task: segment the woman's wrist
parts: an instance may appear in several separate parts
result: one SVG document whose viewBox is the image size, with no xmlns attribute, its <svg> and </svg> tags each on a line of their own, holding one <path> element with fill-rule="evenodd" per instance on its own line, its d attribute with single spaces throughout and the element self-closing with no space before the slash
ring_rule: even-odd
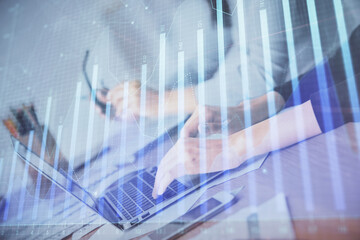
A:
<svg viewBox="0 0 360 240">
<path fill-rule="evenodd" d="M 251 113 L 251 124 L 255 124 L 260 122 L 270 117 L 281 110 L 284 106 L 285 102 L 282 96 L 278 93 L 274 91 L 271 91 L 259 97 L 252 99 L 244 101 L 237 106 L 239 112 L 243 113 L 245 116 L 246 112 Z M 270 101 L 274 104 L 275 108 L 275 112 L 271 113 L 269 113 L 269 105 Z M 248 127 L 250 126 L 245 126 Z"/>
<path fill-rule="evenodd" d="M 266 153 L 270 151 L 269 146 L 270 146 L 269 141 L 268 120 L 263 121 L 248 128 L 238 132 L 229 136 L 229 144 L 230 148 L 234 151 L 239 158 L 245 160 L 258 155 Z"/>
</svg>

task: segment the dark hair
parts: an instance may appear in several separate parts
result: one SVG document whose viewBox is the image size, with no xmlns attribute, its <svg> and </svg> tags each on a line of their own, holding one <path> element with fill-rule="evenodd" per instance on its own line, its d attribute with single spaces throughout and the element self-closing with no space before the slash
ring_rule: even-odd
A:
<svg viewBox="0 0 360 240">
<path fill-rule="evenodd" d="M 222 0 L 222 8 L 224 24 L 225 27 L 231 27 L 232 23 L 230 13 L 230 8 L 228 3 L 227 0 Z M 217 10 L 216 12 L 217 6 L 217 0 L 207 0 L 208 3 L 211 11 L 212 11 L 212 19 L 213 23 L 217 24 Z"/>
</svg>

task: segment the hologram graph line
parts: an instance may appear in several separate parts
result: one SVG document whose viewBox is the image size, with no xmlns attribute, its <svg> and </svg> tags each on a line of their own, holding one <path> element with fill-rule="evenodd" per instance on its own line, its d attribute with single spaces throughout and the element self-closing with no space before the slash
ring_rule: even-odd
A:
<svg viewBox="0 0 360 240">
<path fill-rule="evenodd" d="M 62 132 L 63 126 L 61 125 L 58 126 L 56 142 L 56 147 L 54 159 L 54 163 L 53 176 L 55 182 L 57 180 L 57 176 L 56 171 L 58 170 L 59 166 L 59 161 L 63 160 L 58 158 L 60 157 L 60 149 L 62 137 Z M 52 184 L 52 186 L 50 192 L 50 199 L 49 208 L 48 217 L 50 220 L 53 216 L 53 213 L 55 193 L 56 188 L 57 188 L 55 184 Z"/>
<path fill-rule="evenodd" d="M 29 164 L 26 160 L 25 164 L 24 173 L 21 186 L 21 193 L 19 201 L 18 211 L 17 220 L 22 220 L 24 206 L 25 200 L 26 186 L 27 186 L 29 170 Z M 29 135 L 27 147 L 26 159 L 30 159 L 31 155 L 32 148 L 34 135 L 34 131 L 33 130 L 29 132 Z"/>
<path fill-rule="evenodd" d="M 159 62 L 159 93 L 158 98 L 159 96 L 158 105 L 158 135 L 160 135 L 158 139 L 158 157 L 157 162 L 161 161 L 161 160 L 164 155 L 164 148 L 163 146 L 164 136 L 160 133 L 165 130 L 164 123 L 165 117 L 164 113 L 165 101 L 165 74 L 166 68 L 165 64 L 166 64 L 165 60 L 166 56 L 166 34 L 161 32 L 160 37 Z"/>
<path fill-rule="evenodd" d="M 41 146 L 40 159 L 42 159 L 42 161 L 40 161 L 39 170 L 41 171 L 43 170 L 43 166 L 45 159 L 45 155 L 46 147 L 47 137 L 49 126 L 50 113 L 52 101 L 52 97 L 48 97 L 46 111 L 45 117 L 45 121 L 43 133 Z M 37 218 L 38 212 L 38 205 L 39 197 L 41 186 L 42 174 L 38 173 L 37 177 L 34 200 L 34 204 L 33 208 L 32 217 L 33 220 Z"/>
<path fill-rule="evenodd" d="M 17 160 L 17 153 L 19 145 L 19 141 L 16 141 L 15 143 L 13 155 L 12 159 L 12 163 L 10 173 L 9 183 L 6 195 L 5 196 L 5 200 L 6 198 L 4 213 L 3 217 L 3 221 L 6 221 L 8 217 L 9 207 L 11 200 L 11 195 L 14 181 L 15 175 L 16 166 Z"/>
<path fill-rule="evenodd" d="M 283 0 L 282 3 L 283 7 L 284 19 L 286 31 L 286 36 L 288 52 L 290 73 L 292 81 L 292 89 L 295 90 L 298 84 L 298 77 L 297 62 L 293 32 L 292 20 L 291 16 L 290 5 L 289 0 Z M 306 141 L 299 145 L 300 151 L 300 156 L 302 176 L 303 186 L 304 190 L 305 200 L 306 209 L 309 211 L 313 209 L 313 192 L 311 182 L 311 177 L 309 173 L 308 163 L 309 161 L 307 153 L 308 150 Z M 298 139 L 304 139 L 304 133 L 301 125 L 304 121 L 303 122 L 304 117 L 302 111 L 296 111 L 295 115 L 297 130 L 297 135 Z M 301 95 L 294 96 L 294 105 L 297 105 L 301 103 Z"/>
<path fill-rule="evenodd" d="M 75 156 L 76 144 L 77 140 L 78 124 L 80 105 L 81 93 L 82 83 L 80 80 L 77 84 L 76 90 L 75 101 L 74 114 L 72 126 L 70 153 L 69 159 L 69 163 L 68 176 L 71 178 L 69 179 L 73 178 L 74 160 Z M 65 199 L 64 208 L 64 215 L 65 217 L 67 213 L 66 213 L 70 203 L 71 195 L 67 194 Z M 67 191 L 71 191 L 71 180 L 67 181 Z"/>
<path fill-rule="evenodd" d="M 95 111 L 95 103 L 96 93 L 98 78 L 98 65 L 94 64 L 93 68 L 92 79 L 91 97 L 88 119 L 88 127 L 86 144 L 85 163 L 84 170 L 83 185 L 84 187 L 88 187 L 89 183 L 89 179 L 90 163 L 89 159 L 91 159 L 91 154 L 93 136 Z M 86 220 L 84 217 L 85 216 L 85 212 L 88 208 L 82 208 L 81 211 L 81 219 Z M 86 202 L 87 194 L 83 193 L 82 197 L 84 202 Z"/>
<path fill-rule="evenodd" d="M 181 134 L 181 129 L 182 129 L 184 125 L 185 113 L 185 97 L 184 92 L 185 84 L 184 79 L 185 81 L 185 74 L 184 55 L 185 55 L 184 51 L 179 51 L 178 54 L 178 136 L 182 135 Z M 184 158 L 184 142 L 182 141 L 178 141 L 177 144 L 179 144 L 178 151 L 178 156 L 181 160 L 182 159 Z M 178 202 L 178 208 L 177 208 L 179 212 L 184 212 L 185 206 L 183 201 Z M 177 186 L 178 187 L 180 191 L 184 190 L 184 185 Z"/>
<path fill-rule="evenodd" d="M 264 59 L 265 76 L 266 80 L 267 92 L 271 92 L 274 88 L 274 83 L 272 67 L 271 47 L 270 46 L 269 31 L 267 13 L 267 9 L 260 9 L 260 18 L 262 39 Z M 274 179 L 275 183 L 275 190 L 277 194 L 283 192 L 283 182 L 281 166 L 281 162 L 278 154 L 272 154 L 273 160 Z M 277 130 L 278 128 L 278 123 L 275 118 L 275 121 L 270 121 L 270 134 L 272 149 L 274 149 L 278 146 L 279 142 L 279 138 Z M 267 94 L 268 114 L 269 118 L 275 114 L 276 114 L 275 98 L 274 94 Z"/>
<path fill-rule="evenodd" d="M 244 0 L 237 0 L 237 12 L 239 27 L 239 45 L 241 68 L 241 80 L 242 88 L 244 99 L 243 104 L 244 102 L 244 128 L 246 129 L 252 125 L 252 118 L 250 102 L 249 100 L 248 102 L 250 89 L 249 85 L 248 64 L 247 49 L 246 30 L 244 4 Z M 249 186 L 248 189 L 250 205 L 256 206 L 257 199 L 256 186 L 256 182 L 255 175 L 249 172 L 248 177 Z M 245 131 L 246 141 L 246 149 L 251 151 L 253 143 L 252 131 Z"/>
<path fill-rule="evenodd" d="M 105 119 L 104 127 L 104 131 L 103 148 L 107 147 L 108 146 L 109 132 L 110 118 L 111 106 L 111 102 L 107 102 L 106 104 Z M 102 161 L 101 178 L 104 181 L 101 181 L 101 188 L 99 189 L 104 190 L 105 188 L 105 182 L 104 180 L 106 176 L 107 169 L 108 157 L 106 153 L 102 158 L 101 161 Z M 99 211 L 100 215 L 103 215 L 104 207 L 104 198 L 101 198 L 99 206 Z"/>
<path fill-rule="evenodd" d="M 199 132 L 198 136 L 199 146 L 200 151 L 199 152 L 199 162 L 200 160 L 199 168 L 199 172 L 202 173 L 206 172 L 207 168 L 207 164 L 206 141 L 206 137 L 205 104 L 205 95 L 204 76 L 205 72 L 204 63 L 204 38 L 203 29 L 197 29 L 197 46 L 198 56 L 197 61 L 198 59 L 198 99 L 199 121 Z M 204 175 L 200 175 L 200 182 L 206 181 L 206 174 L 202 174 Z"/>
<path fill-rule="evenodd" d="M 339 166 L 337 156 L 337 148 L 335 144 L 333 144 L 334 136 L 328 133 L 326 139 L 330 168 L 330 174 L 332 179 L 333 195 L 335 203 L 337 209 L 342 210 L 346 208 L 345 206 L 344 191 L 343 191 L 341 175 L 339 171 L 340 170 L 335 167 Z M 307 0 L 308 9 L 310 24 L 310 28 L 314 51 L 315 63 L 318 64 L 323 60 L 323 55 L 320 35 L 317 17 L 316 6 L 314 0 Z M 317 65 L 316 69 L 318 81 L 319 89 L 327 89 L 328 87 L 326 79 L 325 68 L 321 65 Z M 323 112 L 324 125 L 326 129 L 332 129 L 333 123 L 332 118 L 327 117 Z M 320 95 L 320 101 L 322 106 L 330 106 L 329 96 L 327 94 L 326 96 Z"/>
<path fill-rule="evenodd" d="M 222 10 L 223 8 L 222 4 L 222 0 L 216 0 L 218 12 L 217 10 L 217 27 L 218 49 L 219 72 L 220 82 L 220 97 L 221 119 L 221 123 L 226 123 L 228 114 L 227 107 L 228 107 L 227 100 L 227 95 L 226 72 L 225 56 L 224 41 L 224 26 Z M 226 124 L 222 125 L 222 132 L 221 130 L 222 136 L 222 154 L 221 156 L 224 169 L 228 169 L 230 165 L 229 162 L 229 157 L 228 134 L 228 127 Z M 224 188 L 230 190 L 229 182 L 226 182 Z"/>
<path fill-rule="evenodd" d="M 139 155 L 139 159 L 143 158 L 144 154 L 145 154 L 143 148 L 145 140 L 145 134 L 146 128 L 145 130 L 146 118 L 146 102 L 147 88 L 146 84 L 147 80 L 147 65 L 146 63 L 142 65 L 141 72 L 141 79 L 140 98 L 140 107 L 139 126 L 140 133 L 139 138 L 139 150 L 140 148 Z M 143 161 L 138 161 L 141 162 Z"/>
</svg>

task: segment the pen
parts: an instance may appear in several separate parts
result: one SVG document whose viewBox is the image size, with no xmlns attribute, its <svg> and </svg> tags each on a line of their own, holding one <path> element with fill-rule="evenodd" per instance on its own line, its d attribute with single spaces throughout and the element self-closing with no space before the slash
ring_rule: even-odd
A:
<svg viewBox="0 0 360 240">
<path fill-rule="evenodd" d="M 36 123 L 33 122 L 29 112 L 27 110 L 24 104 L 22 108 L 22 109 L 18 110 L 23 113 L 22 114 L 24 121 L 26 125 L 29 130 L 34 130 L 36 126 Z"/>
<path fill-rule="evenodd" d="M 37 124 L 38 125 L 40 126 L 40 124 L 38 120 L 37 116 L 35 112 L 35 109 L 33 104 L 31 104 L 30 108 L 30 112 L 33 117 L 33 118 Z"/>
<path fill-rule="evenodd" d="M 17 117 L 17 113 L 16 110 L 15 110 L 12 108 L 10 108 L 10 112 L 12 113 L 12 118 L 15 124 L 17 131 L 19 134 L 19 136 L 24 134 L 25 132 L 25 130 L 21 123 L 21 121 L 20 123 Z"/>
<path fill-rule="evenodd" d="M 23 110 L 27 119 L 29 123 L 30 121 L 31 128 L 35 130 L 35 133 L 36 135 L 39 139 L 40 141 L 42 138 L 42 129 L 37 119 L 36 115 L 34 111 L 33 105 L 29 107 L 30 106 L 27 106 L 23 105 Z"/>
</svg>

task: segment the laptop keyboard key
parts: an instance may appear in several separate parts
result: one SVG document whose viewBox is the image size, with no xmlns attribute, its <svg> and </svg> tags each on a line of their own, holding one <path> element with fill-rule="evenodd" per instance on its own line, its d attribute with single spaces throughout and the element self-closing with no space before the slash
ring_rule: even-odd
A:
<svg viewBox="0 0 360 240">
<path fill-rule="evenodd" d="M 139 176 L 147 183 L 151 186 L 154 186 L 155 180 L 154 176 L 153 176 L 150 174 L 146 172 L 144 172 L 144 174 Z"/>
<path fill-rule="evenodd" d="M 168 187 L 167 190 L 163 193 L 163 197 L 166 199 L 169 199 L 177 195 L 177 193 L 176 193 L 170 189 Z"/>
<path fill-rule="evenodd" d="M 119 201 L 116 200 L 115 197 L 110 194 L 107 194 L 107 195 L 111 202 L 115 204 L 116 208 L 120 211 L 122 215 L 124 215 L 127 220 L 131 219 L 131 216 L 125 211 L 123 207 L 119 202 Z"/>
<path fill-rule="evenodd" d="M 180 182 L 176 180 L 174 180 L 174 181 L 170 183 L 169 187 L 173 189 L 175 192 L 179 193 L 184 191 L 188 188 L 185 185 Z"/>
</svg>

